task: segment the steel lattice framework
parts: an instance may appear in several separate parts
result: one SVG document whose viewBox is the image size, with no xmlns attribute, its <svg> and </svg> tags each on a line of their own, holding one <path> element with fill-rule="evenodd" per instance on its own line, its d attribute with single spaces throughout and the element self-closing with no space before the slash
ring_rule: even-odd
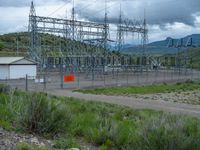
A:
<svg viewBox="0 0 200 150">
<path fill-rule="evenodd" d="M 99 39 L 96 41 L 99 41 L 104 42 L 106 37 L 107 37 L 107 30 L 109 29 L 109 25 L 108 24 L 100 23 L 88 22 L 72 20 L 62 19 L 47 17 L 36 16 L 35 9 L 32 1 L 31 8 L 31 9 L 29 17 L 29 31 L 31 34 L 31 44 L 30 53 L 32 57 L 36 59 L 40 59 L 43 57 L 39 42 L 39 33 L 47 33 L 57 35 L 62 35 L 65 39 L 78 41 L 82 42 L 86 40 L 88 41 L 96 39 Z M 73 50 L 74 51 L 68 51 L 68 55 L 81 55 L 82 53 L 83 52 Z"/>
<path fill-rule="evenodd" d="M 83 21 L 79 21 L 75 20 L 75 13 L 73 7 L 72 14 L 72 19 L 63 19 L 47 17 L 37 16 L 36 13 L 33 2 L 31 4 L 31 8 L 29 16 L 29 32 L 31 37 L 30 44 L 30 57 L 31 57 L 41 63 L 44 58 L 53 57 L 72 58 L 72 59 L 81 57 L 85 59 L 91 59 L 90 62 L 100 62 L 100 64 L 107 65 L 109 59 L 108 50 L 108 42 L 113 41 L 109 39 L 110 24 L 108 23 L 107 8 L 105 10 L 105 16 L 104 23 L 89 22 Z M 123 20 L 120 12 L 119 24 L 118 22 L 117 27 L 116 41 L 117 49 L 119 52 L 122 48 L 125 33 L 136 33 L 141 34 L 142 44 L 145 45 L 147 41 L 147 35 L 148 31 L 146 27 L 146 21 L 143 23 L 127 20 Z M 49 46 L 45 39 L 44 34 L 46 33 L 52 35 L 61 37 L 61 43 L 54 43 L 54 46 Z M 97 66 L 98 64 L 93 64 L 90 65 Z"/>
</svg>

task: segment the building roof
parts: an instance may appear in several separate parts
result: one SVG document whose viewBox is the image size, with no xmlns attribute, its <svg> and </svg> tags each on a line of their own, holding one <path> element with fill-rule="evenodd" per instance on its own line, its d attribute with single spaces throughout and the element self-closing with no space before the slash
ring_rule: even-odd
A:
<svg viewBox="0 0 200 150">
<path fill-rule="evenodd" d="M 33 61 L 25 58 L 23 57 L 0 57 L 0 65 L 9 65 L 14 64 L 23 60 L 24 60 L 26 61 L 22 63 L 24 64 L 35 64 L 37 63 Z M 30 63 L 27 63 L 28 62 Z"/>
</svg>

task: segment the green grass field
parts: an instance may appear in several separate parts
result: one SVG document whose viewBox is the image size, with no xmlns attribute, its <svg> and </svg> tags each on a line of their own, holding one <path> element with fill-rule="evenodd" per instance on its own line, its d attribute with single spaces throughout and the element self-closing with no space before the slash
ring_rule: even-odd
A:
<svg viewBox="0 0 200 150">
<path fill-rule="evenodd" d="M 168 84 L 152 85 L 142 86 L 138 86 L 120 87 L 111 87 L 105 88 L 87 89 L 75 90 L 75 92 L 79 92 L 87 94 L 96 94 L 113 95 L 123 95 L 140 94 L 147 94 L 164 93 L 174 92 L 187 91 L 196 90 L 200 89 L 200 83 L 194 82 L 183 82 L 185 83 Z"/>
<path fill-rule="evenodd" d="M 17 91 L 10 91 L 9 87 L 0 86 L 0 126 L 7 130 L 13 130 L 17 132 L 32 133 L 54 140 L 54 148 L 63 149 L 80 146 L 78 141 L 76 140 L 81 138 L 84 142 L 96 145 L 101 150 L 109 150 L 113 148 L 121 150 L 147 150 L 152 149 L 156 150 L 163 149 L 188 149 L 193 150 L 200 149 L 200 120 L 189 117 L 169 114 L 151 110 L 136 110 L 126 107 L 97 102 L 88 102 L 72 98 L 50 96 L 43 93 L 28 93 Z M 19 149 L 25 147 L 25 148 L 30 146 L 22 143 Z"/>
</svg>

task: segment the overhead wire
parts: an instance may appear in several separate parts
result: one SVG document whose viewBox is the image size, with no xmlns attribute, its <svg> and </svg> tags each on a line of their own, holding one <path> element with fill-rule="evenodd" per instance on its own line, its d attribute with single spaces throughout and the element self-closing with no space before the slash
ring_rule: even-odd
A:
<svg viewBox="0 0 200 150">
<path fill-rule="evenodd" d="M 65 3 L 63 4 L 51 13 L 48 15 L 46 16 L 48 17 L 52 16 L 54 14 L 68 4 Z"/>
<path fill-rule="evenodd" d="M 77 11 L 83 10 L 95 4 L 94 2 L 97 2 L 97 0 L 94 0 L 91 4 L 91 2 L 90 0 L 90 4 L 87 5 L 78 9 L 75 10 Z"/>
</svg>

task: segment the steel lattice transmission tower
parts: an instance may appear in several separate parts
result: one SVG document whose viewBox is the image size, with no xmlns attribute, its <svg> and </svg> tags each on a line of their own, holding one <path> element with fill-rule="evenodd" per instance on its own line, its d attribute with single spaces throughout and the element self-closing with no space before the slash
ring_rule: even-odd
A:
<svg viewBox="0 0 200 150">
<path fill-rule="evenodd" d="M 147 65 L 150 60 L 150 59 L 147 52 L 148 37 L 147 19 L 146 18 L 146 10 L 144 10 L 144 19 L 142 27 L 144 31 L 141 36 L 142 38 L 142 48 L 143 50 L 141 60 L 141 64 L 143 65 Z"/>
<path fill-rule="evenodd" d="M 109 28 L 108 19 L 107 4 L 107 0 L 105 0 L 105 15 L 104 19 L 105 27 L 103 28 L 105 28 L 104 32 L 105 30 L 104 37 L 104 56 L 107 52 L 107 50 L 108 46 L 107 48 L 108 44 L 107 46 L 108 42 L 109 35 L 108 37 L 109 33 Z"/>
<path fill-rule="evenodd" d="M 37 28 L 36 13 L 35 8 L 32 0 L 31 5 L 29 16 L 29 25 L 28 30 L 31 35 L 30 48 L 30 56 L 34 59 L 40 61 L 40 56 L 41 54 L 38 50 L 38 37 Z"/>
<path fill-rule="evenodd" d="M 122 16 L 121 3 L 120 6 L 120 12 L 118 24 L 117 29 L 117 37 L 116 41 L 117 41 L 116 45 L 116 49 L 120 52 L 122 50 L 124 42 L 124 32 L 122 30 L 122 25 L 123 21 L 122 23 L 123 19 L 122 21 Z"/>
<path fill-rule="evenodd" d="M 143 52 L 144 57 L 145 56 L 147 52 L 146 51 L 146 47 L 148 43 L 148 31 L 147 24 L 146 15 L 146 11 L 144 11 L 144 17 L 143 26 L 143 30 L 146 32 L 143 32 L 142 37 Z"/>
</svg>

